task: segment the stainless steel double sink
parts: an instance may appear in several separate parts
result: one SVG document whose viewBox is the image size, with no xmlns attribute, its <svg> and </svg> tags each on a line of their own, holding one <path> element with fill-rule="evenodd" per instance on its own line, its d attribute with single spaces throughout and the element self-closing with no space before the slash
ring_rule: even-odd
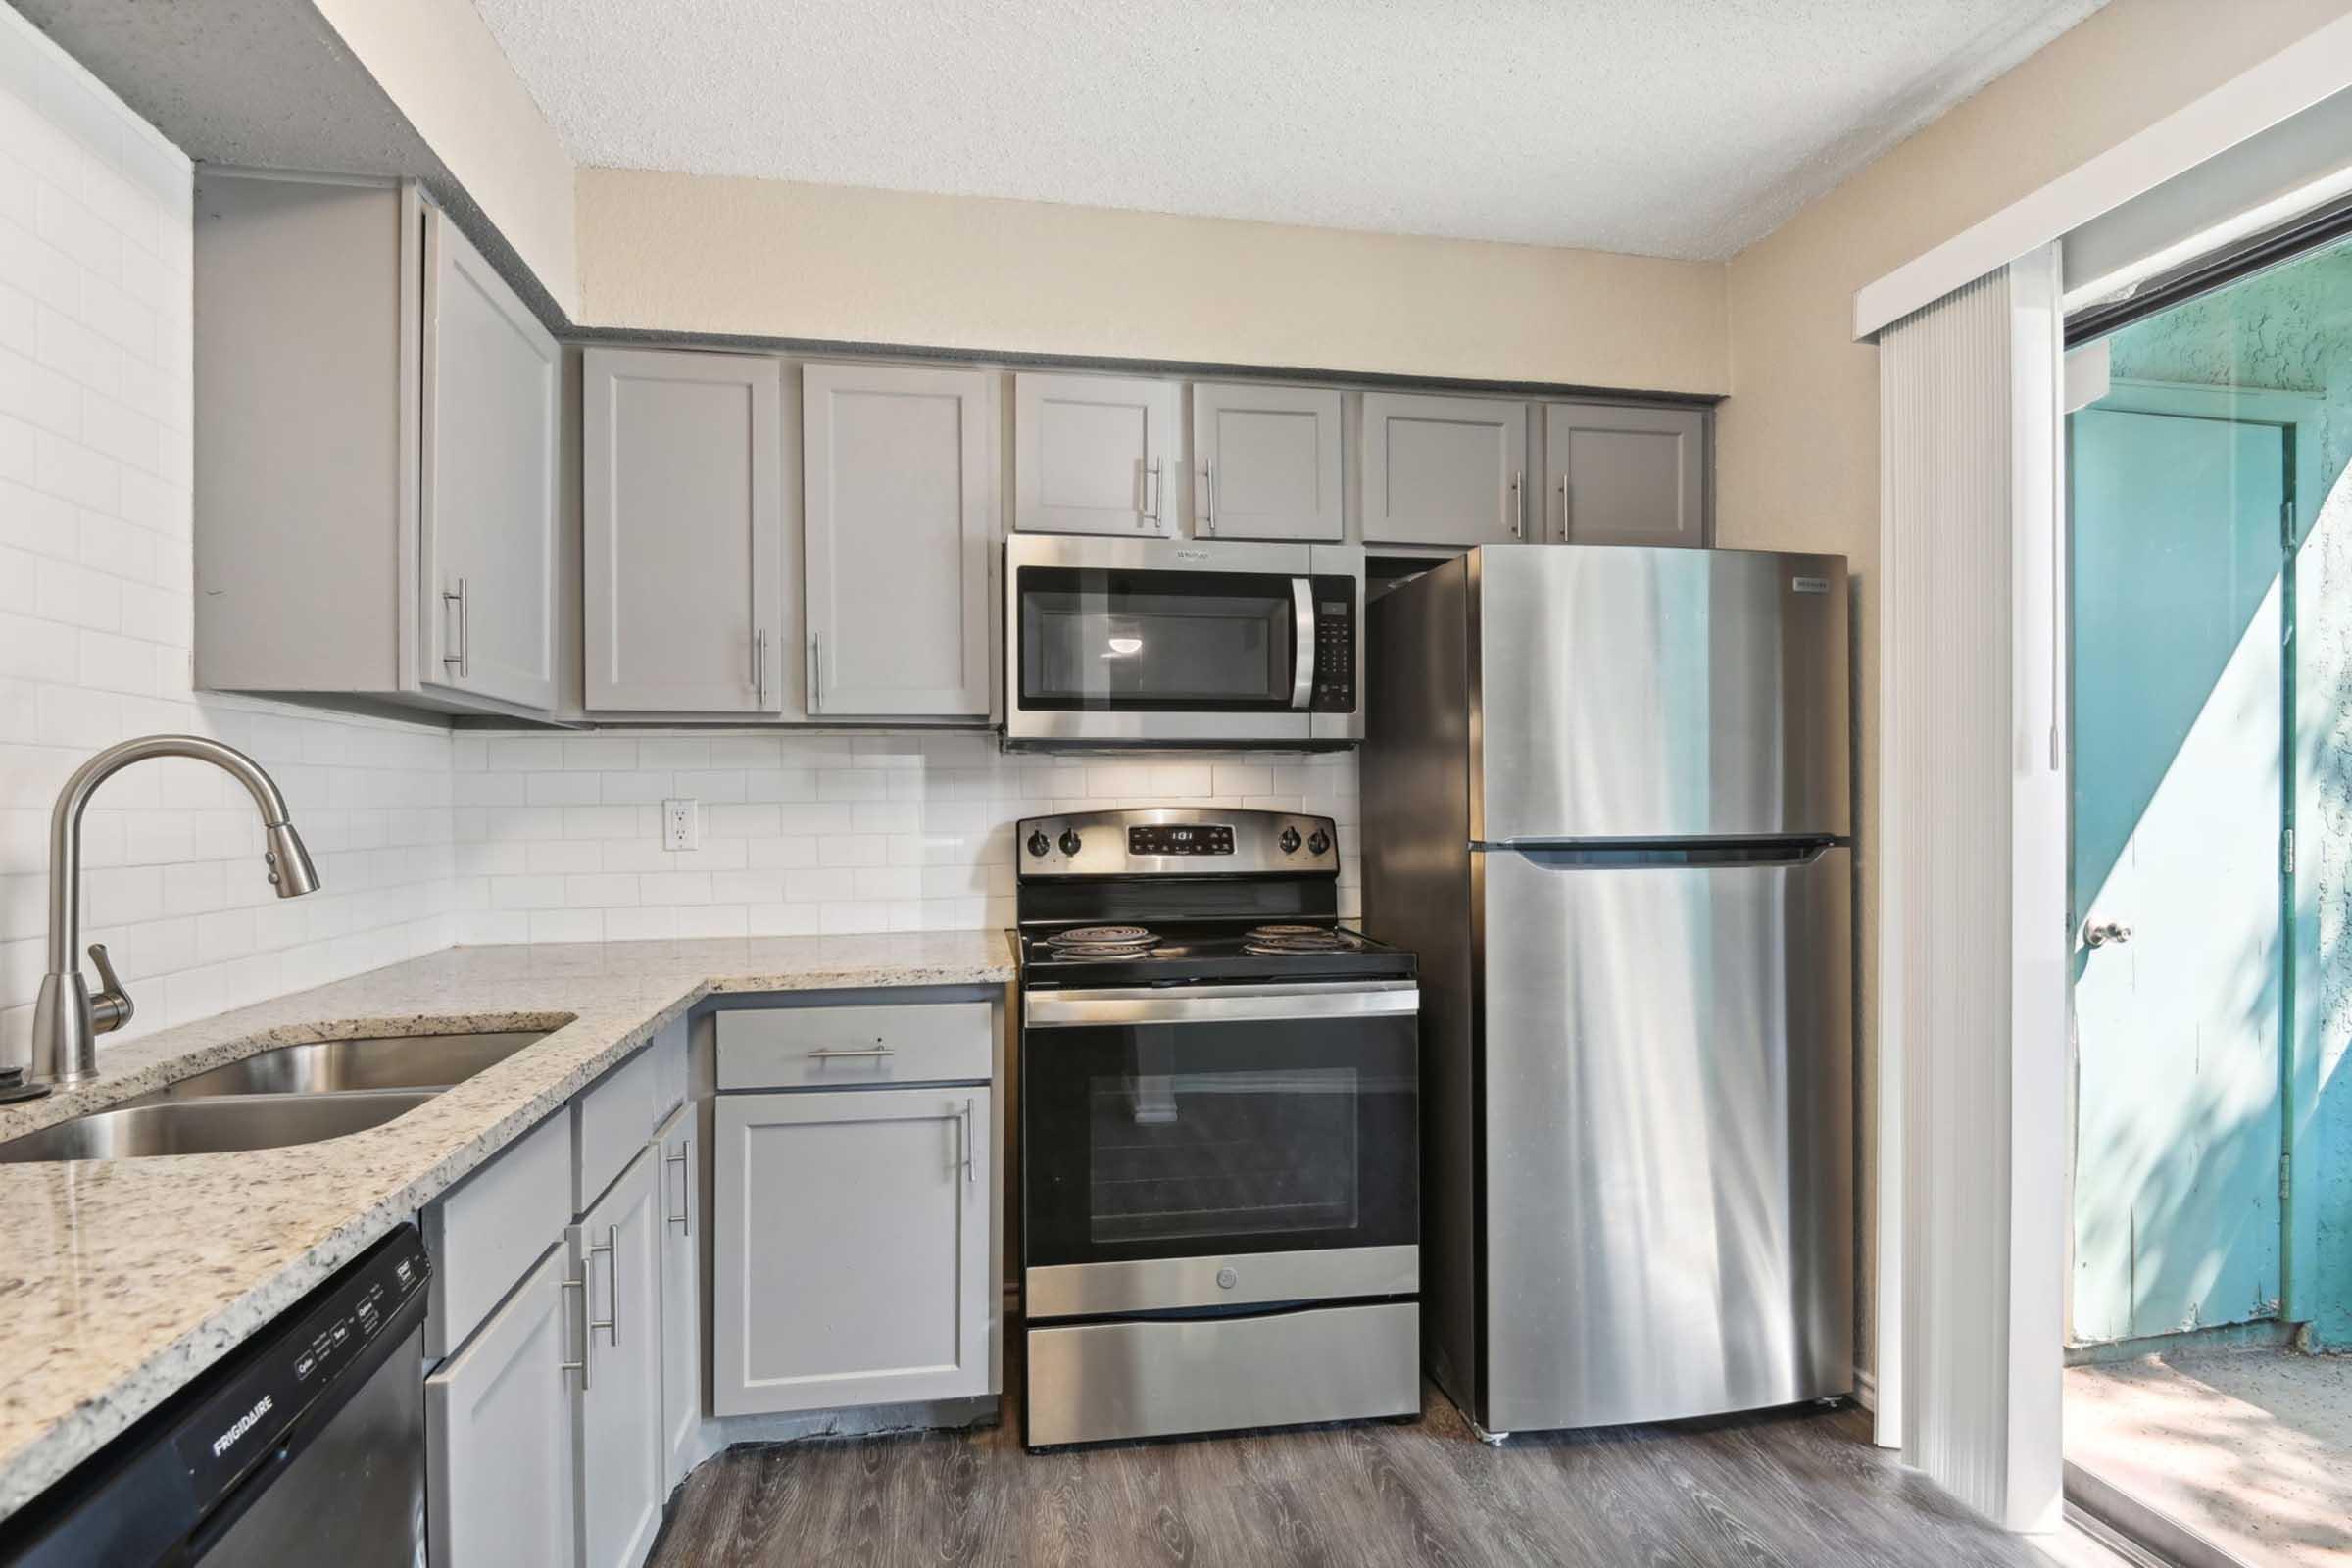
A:
<svg viewBox="0 0 2352 1568">
<path fill-rule="evenodd" d="M 381 1125 L 545 1038 L 548 1029 L 327 1040 L 272 1047 L 134 1098 L 0 1144 L 0 1163 L 129 1158 L 173 1154 L 233 1152 L 320 1142 Z"/>
</svg>

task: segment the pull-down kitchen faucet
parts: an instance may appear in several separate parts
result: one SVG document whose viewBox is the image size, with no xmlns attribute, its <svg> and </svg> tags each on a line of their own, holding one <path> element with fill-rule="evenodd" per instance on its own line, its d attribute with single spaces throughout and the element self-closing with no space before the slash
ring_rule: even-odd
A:
<svg viewBox="0 0 2352 1568">
<path fill-rule="evenodd" d="M 265 821 L 267 876 L 281 899 L 316 891 L 318 874 L 289 817 L 283 796 L 270 775 L 243 753 L 215 741 L 185 734 L 133 738 L 98 752 L 67 780 L 55 804 L 51 825 L 48 969 L 39 990 L 32 1021 L 30 1082 L 74 1083 L 96 1076 L 96 1036 L 122 1028 L 132 1017 L 133 1003 L 114 972 L 103 945 L 93 943 L 89 952 L 104 988 L 93 998 L 77 967 L 81 817 L 88 799 L 100 783 L 127 764 L 151 758 L 181 757 L 212 762 L 238 780 L 250 793 Z"/>
</svg>

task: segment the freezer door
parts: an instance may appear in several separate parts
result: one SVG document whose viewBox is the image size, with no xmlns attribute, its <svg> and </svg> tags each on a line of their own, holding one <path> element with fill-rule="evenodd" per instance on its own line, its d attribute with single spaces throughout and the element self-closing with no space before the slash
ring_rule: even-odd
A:
<svg viewBox="0 0 2352 1568">
<path fill-rule="evenodd" d="M 1838 837 L 1848 833 L 1847 580 L 1843 558 L 1755 552 L 1626 547 L 1535 545 L 1483 548 L 1472 564 L 1478 609 L 1473 838 L 1486 842 L 1809 834 Z"/>
<path fill-rule="evenodd" d="M 1481 855 L 1486 1346 L 1479 1419 L 1491 1431 L 1568 1428 L 1699 1416 L 1843 1394 L 1852 1388 L 1852 1159 L 1848 852 L 1830 848 L 1795 863 L 1593 865 L 1556 852 Z"/>
</svg>

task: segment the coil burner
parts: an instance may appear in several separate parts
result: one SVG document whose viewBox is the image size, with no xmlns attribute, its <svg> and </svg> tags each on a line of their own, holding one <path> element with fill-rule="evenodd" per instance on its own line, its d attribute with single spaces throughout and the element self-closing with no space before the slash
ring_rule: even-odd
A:
<svg viewBox="0 0 2352 1568">
<path fill-rule="evenodd" d="M 1058 956 L 1077 958 L 1110 958 L 1143 956 L 1159 944 L 1162 938 L 1146 927 L 1135 925 L 1102 925 L 1073 928 L 1051 935 L 1045 944 Z"/>
<path fill-rule="evenodd" d="M 1253 928 L 1244 937 L 1243 952 L 1254 956 L 1271 956 L 1356 951 L 1362 944 L 1348 934 L 1327 927 L 1293 924 L 1273 924 Z"/>
</svg>

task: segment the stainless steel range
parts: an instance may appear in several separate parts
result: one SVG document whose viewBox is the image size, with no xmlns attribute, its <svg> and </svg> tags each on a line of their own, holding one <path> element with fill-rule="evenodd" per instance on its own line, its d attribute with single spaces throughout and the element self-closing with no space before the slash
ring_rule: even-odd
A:
<svg viewBox="0 0 2352 1568">
<path fill-rule="evenodd" d="M 1152 808 L 1035 818 L 1019 823 L 1021 1200 L 1026 1347 L 1025 1442 L 1036 1446 L 1307 1422 L 1410 1415 L 1419 1409 L 1417 992 L 1413 956 L 1344 927 L 1337 918 L 1338 833 L 1330 818 L 1260 810 Z"/>
</svg>

